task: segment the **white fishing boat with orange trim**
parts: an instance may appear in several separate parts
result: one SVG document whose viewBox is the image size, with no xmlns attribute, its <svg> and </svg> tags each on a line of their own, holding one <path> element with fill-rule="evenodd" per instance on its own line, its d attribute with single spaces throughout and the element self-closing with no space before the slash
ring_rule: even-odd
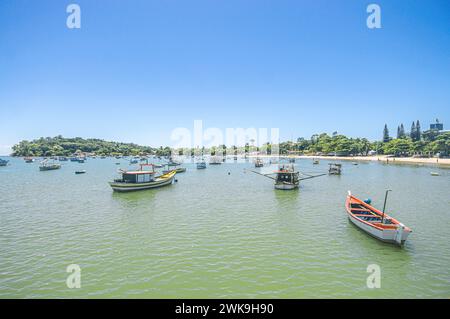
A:
<svg viewBox="0 0 450 319">
<path fill-rule="evenodd" d="M 386 196 L 383 211 L 380 211 L 370 205 L 370 200 L 366 201 L 361 200 L 352 195 L 349 190 L 345 205 L 347 211 L 348 217 L 352 223 L 372 236 L 384 242 L 392 243 L 400 245 L 404 244 L 412 230 L 395 219 L 384 213 L 388 191 L 386 191 Z"/>
</svg>

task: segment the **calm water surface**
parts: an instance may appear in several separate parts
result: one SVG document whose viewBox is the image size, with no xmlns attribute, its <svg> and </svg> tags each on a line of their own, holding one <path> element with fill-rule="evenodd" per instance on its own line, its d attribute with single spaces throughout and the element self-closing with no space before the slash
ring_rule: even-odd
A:
<svg viewBox="0 0 450 319">
<path fill-rule="evenodd" d="M 11 165 L 0 168 L 0 298 L 73 298 L 106 298 L 113 297 L 136 298 L 254 298 L 306 298 L 329 297 L 358 298 L 378 297 L 383 298 L 450 297 L 450 170 L 435 167 L 361 163 L 355 166 L 343 161 L 343 176 L 326 176 L 302 182 L 301 189 L 294 191 L 274 190 L 272 181 L 244 170 L 253 168 L 253 163 L 227 164 L 196 171 L 194 164 L 186 164 L 187 172 L 177 175 L 178 182 L 165 188 L 124 194 L 113 193 L 107 182 L 113 178 L 118 167 L 126 168 L 128 161 L 122 160 L 122 166 L 115 165 L 116 159 L 90 159 L 84 164 L 64 162 L 61 170 L 40 172 L 37 163 L 27 164 L 21 159 L 11 159 Z M 385 188 L 393 189 L 386 210 L 414 230 L 403 249 L 373 239 L 353 226 L 347 219 L 344 206 L 347 189 L 362 198 L 372 197 L 373 205 L 382 209 Z M 66 266 L 77 263 L 81 268 L 81 289 L 68 289 L 66 285 Z M 368 264 L 378 264 L 381 268 L 381 289 L 369 289 L 366 285 Z M 327 160 L 313 166 L 310 160 L 297 160 L 297 166 L 301 171 L 312 173 L 327 170 Z M 76 169 L 86 169 L 88 174 L 74 175 Z M 442 176 L 432 177 L 429 171 L 438 171 Z"/>
</svg>

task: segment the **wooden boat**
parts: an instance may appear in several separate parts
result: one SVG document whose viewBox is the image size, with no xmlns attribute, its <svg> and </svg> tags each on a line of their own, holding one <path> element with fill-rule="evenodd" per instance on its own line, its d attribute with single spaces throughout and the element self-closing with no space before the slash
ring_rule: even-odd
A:
<svg viewBox="0 0 450 319">
<path fill-rule="evenodd" d="M 342 168 L 342 164 L 333 163 L 329 163 L 329 171 L 328 169 L 329 175 L 341 175 Z"/>
<path fill-rule="evenodd" d="M 0 166 L 6 166 L 7 165 L 9 161 L 7 160 L 0 159 Z"/>
<path fill-rule="evenodd" d="M 347 198 L 345 203 L 348 217 L 352 223 L 372 236 L 384 242 L 393 243 L 403 245 L 412 230 L 395 219 L 373 207 L 368 203 L 359 199 L 352 195 L 349 190 Z M 386 197 L 385 199 L 385 205 L 386 203 Z"/>
<path fill-rule="evenodd" d="M 47 159 L 40 163 L 39 170 L 42 171 L 56 170 L 61 168 L 61 164 L 53 163 L 48 163 Z"/>
<path fill-rule="evenodd" d="M 259 158 L 257 158 L 255 162 L 255 166 L 256 168 L 261 167 L 265 166 L 264 165 L 263 161 Z"/>
<path fill-rule="evenodd" d="M 256 171 L 250 171 L 252 172 L 275 180 L 275 186 L 274 184 L 275 189 L 284 190 L 290 190 L 298 188 L 301 180 L 309 179 L 325 175 L 327 174 L 311 175 L 301 173 L 307 177 L 300 177 L 300 172 L 295 170 L 293 165 L 280 165 L 277 171 L 269 174 L 263 174 Z M 275 177 L 269 176 L 275 173 Z"/>
<path fill-rule="evenodd" d="M 78 171 L 75 171 L 75 174 L 85 174 L 86 172 L 86 170 L 82 170 Z"/>
<path fill-rule="evenodd" d="M 142 170 L 143 166 L 153 166 L 150 164 L 141 164 L 141 169 L 137 171 L 121 171 L 122 178 L 114 180 L 115 181 L 109 183 L 113 190 L 117 192 L 125 192 L 143 190 L 165 186 L 170 185 L 173 181 L 176 174 L 175 169 L 165 174 L 159 176 L 155 176 L 156 174 L 155 170 L 150 171 Z"/>
</svg>

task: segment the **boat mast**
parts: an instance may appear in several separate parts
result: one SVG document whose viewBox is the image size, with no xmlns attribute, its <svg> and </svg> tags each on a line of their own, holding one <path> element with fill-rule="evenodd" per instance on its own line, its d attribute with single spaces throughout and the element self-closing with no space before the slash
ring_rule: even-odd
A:
<svg viewBox="0 0 450 319">
<path fill-rule="evenodd" d="M 385 213 L 385 209 L 388 195 L 388 193 L 392 190 L 388 189 L 386 191 L 384 202 L 383 209 L 382 214 L 383 212 L 382 217 L 381 224 L 383 224 L 384 220 Z"/>
</svg>

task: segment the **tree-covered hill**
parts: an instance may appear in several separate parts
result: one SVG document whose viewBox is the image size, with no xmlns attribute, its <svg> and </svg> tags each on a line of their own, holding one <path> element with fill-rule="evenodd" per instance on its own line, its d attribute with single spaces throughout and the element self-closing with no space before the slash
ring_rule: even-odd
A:
<svg viewBox="0 0 450 319">
<path fill-rule="evenodd" d="M 154 153 L 154 149 L 147 146 L 142 146 L 131 143 L 125 143 L 106 141 L 99 139 L 84 139 L 79 137 L 73 138 L 65 138 L 61 136 L 55 137 L 43 137 L 30 141 L 24 140 L 13 146 L 13 156 L 69 156 L 76 153 L 94 153 L 98 155 L 134 155 Z"/>
</svg>

